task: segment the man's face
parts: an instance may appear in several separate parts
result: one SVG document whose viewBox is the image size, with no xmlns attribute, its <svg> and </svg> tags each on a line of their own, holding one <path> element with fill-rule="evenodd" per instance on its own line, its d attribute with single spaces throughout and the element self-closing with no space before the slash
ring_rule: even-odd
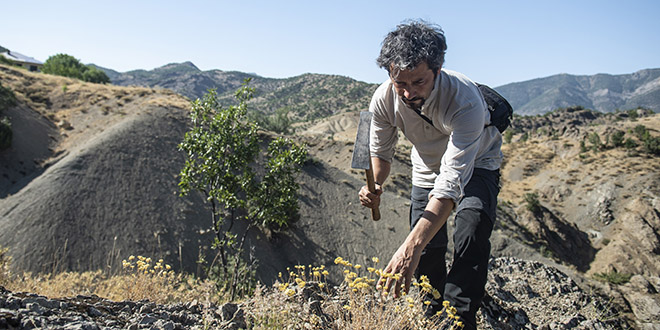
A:
<svg viewBox="0 0 660 330">
<path fill-rule="evenodd" d="M 435 72 L 429 68 L 427 62 L 421 62 L 414 70 L 398 70 L 391 68 L 391 73 L 390 77 L 397 93 L 401 98 L 403 102 L 413 109 L 419 110 L 430 95 L 434 87 L 434 82 L 437 72 Z"/>
</svg>

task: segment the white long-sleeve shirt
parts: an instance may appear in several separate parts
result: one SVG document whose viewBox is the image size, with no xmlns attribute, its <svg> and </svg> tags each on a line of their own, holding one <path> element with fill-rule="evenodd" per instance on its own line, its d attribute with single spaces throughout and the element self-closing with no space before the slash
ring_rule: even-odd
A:
<svg viewBox="0 0 660 330">
<path fill-rule="evenodd" d="M 398 127 L 412 144 L 411 158 L 413 169 L 413 185 L 426 188 L 433 188 L 428 198 L 450 198 L 457 204 L 464 193 L 464 187 L 470 179 L 475 167 L 494 171 L 500 167 L 502 160 L 501 146 L 502 140 L 500 132 L 493 126 L 484 127 L 490 123 L 490 115 L 485 102 L 475 83 L 462 74 L 453 71 L 442 69 L 436 78 L 434 88 L 421 110 L 424 115 L 432 120 L 433 127 L 405 104 L 397 94 L 392 83 L 389 79 L 375 91 L 369 109 L 373 114 L 370 141 L 371 154 L 391 163 L 397 141 L 397 129 Z"/>
</svg>

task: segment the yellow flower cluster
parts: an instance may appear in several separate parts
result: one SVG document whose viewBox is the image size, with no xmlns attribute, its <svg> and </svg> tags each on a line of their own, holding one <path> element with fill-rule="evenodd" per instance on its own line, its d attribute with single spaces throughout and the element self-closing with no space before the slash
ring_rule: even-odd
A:
<svg viewBox="0 0 660 330">
<path fill-rule="evenodd" d="M 431 295 L 436 299 L 440 299 L 440 293 L 430 283 L 428 277 L 422 275 L 419 280 L 412 283 L 416 288 L 408 294 L 402 292 L 404 299 L 392 299 L 388 293 L 388 288 L 383 288 L 384 282 L 378 283 L 378 279 L 385 281 L 389 279 L 402 284 L 403 274 L 389 273 L 377 268 L 376 264 L 380 261 L 377 257 L 371 258 L 373 265 L 366 265 L 354 264 L 338 256 L 334 261 L 334 264 L 343 266 L 344 282 L 341 290 L 348 295 L 347 299 L 342 301 L 338 307 L 347 315 L 359 315 L 372 312 L 374 305 L 385 310 L 393 311 L 400 316 L 392 316 L 400 319 L 403 324 L 412 324 L 409 322 L 416 322 L 411 315 L 421 315 L 424 307 L 432 304 L 426 297 Z M 283 279 L 287 275 L 279 274 L 281 284 L 275 284 L 279 291 L 289 297 L 293 296 L 303 288 L 313 283 L 323 288 L 325 279 L 328 273 L 323 266 L 317 267 L 298 265 L 291 269 L 287 268 L 288 280 Z M 446 325 L 455 330 L 460 329 L 464 326 L 456 314 L 456 309 L 450 306 L 449 302 L 444 302 L 445 307 L 437 318 L 429 319 L 430 324 Z"/>
<path fill-rule="evenodd" d="M 147 275 L 156 275 L 163 276 L 172 275 L 174 271 L 172 270 L 170 265 L 164 263 L 163 259 L 159 259 L 152 268 L 153 259 L 141 256 L 136 257 L 132 255 L 126 260 L 122 260 L 122 265 L 125 270 L 133 271 L 137 270 L 137 273 L 141 273 Z"/>
<path fill-rule="evenodd" d="M 423 293 L 430 293 L 432 294 L 434 299 L 439 299 L 441 295 L 440 296 L 440 292 L 431 285 L 429 280 L 427 276 L 423 275 L 419 277 L 421 282 L 422 283 L 418 282 L 413 283 L 413 285 L 418 286 Z"/>
<path fill-rule="evenodd" d="M 275 286 L 280 290 L 278 291 L 283 292 L 290 297 L 296 294 L 296 289 L 303 289 L 308 283 L 315 282 L 322 290 L 325 286 L 325 277 L 330 274 L 325 268 L 325 266 L 314 267 L 311 265 L 306 266 L 304 265 L 296 265 L 293 270 L 287 266 L 288 280 L 284 280 L 284 275 L 280 272 L 278 276 L 280 283 L 276 283 Z M 291 286 L 295 282 L 295 288 Z"/>
<path fill-rule="evenodd" d="M 460 320 L 460 316 L 457 315 L 457 311 L 455 307 L 451 306 L 450 302 L 445 300 L 444 302 L 443 300 L 443 308 L 442 310 L 437 312 L 436 316 L 441 316 L 443 313 L 447 315 L 445 317 L 447 321 L 453 322 L 451 330 L 452 329 L 461 329 L 464 327 L 464 323 Z"/>
</svg>

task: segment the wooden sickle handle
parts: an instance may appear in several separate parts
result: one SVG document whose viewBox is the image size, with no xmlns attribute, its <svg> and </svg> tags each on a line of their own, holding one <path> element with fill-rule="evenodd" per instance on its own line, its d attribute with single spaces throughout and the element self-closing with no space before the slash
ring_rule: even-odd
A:
<svg viewBox="0 0 660 330">
<path fill-rule="evenodd" d="M 372 169 L 370 168 L 371 169 L 366 169 L 365 172 L 367 182 L 367 186 L 370 192 L 375 194 L 376 190 L 375 189 L 375 183 Z M 371 208 L 372 218 L 375 222 L 381 218 L 380 212 L 378 207 Z"/>
</svg>

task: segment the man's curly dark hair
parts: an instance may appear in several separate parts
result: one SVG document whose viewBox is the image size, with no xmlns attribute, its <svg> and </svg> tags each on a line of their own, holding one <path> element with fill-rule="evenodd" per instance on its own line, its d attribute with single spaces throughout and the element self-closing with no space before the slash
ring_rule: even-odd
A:
<svg viewBox="0 0 660 330">
<path fill-rule="evenodd" d="M 444 62 L 444 56 L 447 48 L 446 41 L 443 30 L 439 26 L 428 23 L 422 20 L 418 20 L 398 25 L 396 29 L 387 35 L 382 44 L 380 55 L 377 59 L 377 64 L 392 74 L 391 69 L 400 70 L 414 70 L 422 61 L 426 62 L 431 70 L 436 71 L 441 68 Z"/>
</svg>

